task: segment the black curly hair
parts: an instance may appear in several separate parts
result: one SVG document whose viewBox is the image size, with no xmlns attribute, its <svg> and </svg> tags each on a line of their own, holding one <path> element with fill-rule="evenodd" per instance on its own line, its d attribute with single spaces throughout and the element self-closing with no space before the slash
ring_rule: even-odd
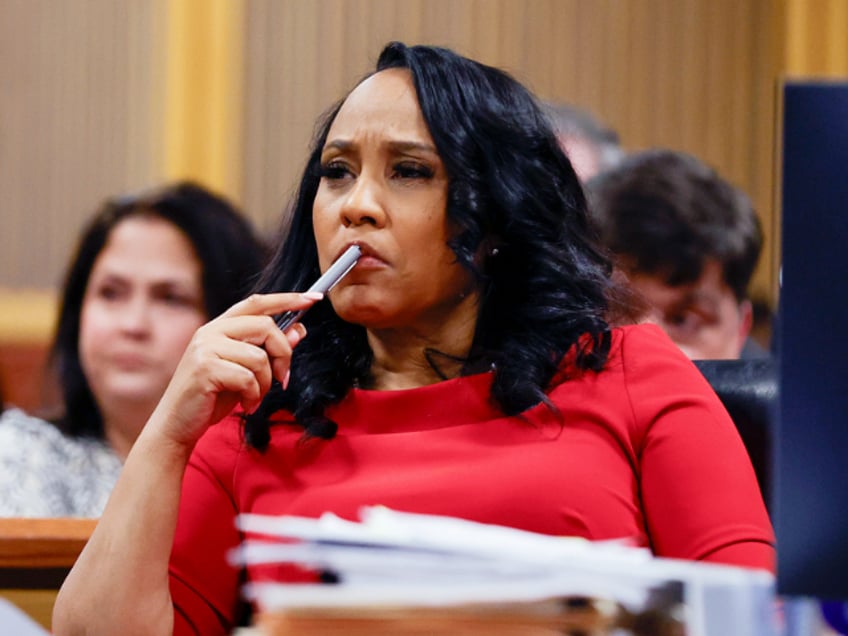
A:
<svg viewBox="0 0 848 636">
<path fill-rule="evenodd" d="M 565 353 L 577 344 L 577 367 L 599 371 L 606 362 L 611 340 L 606 315 L 611 266 L 592 235 L 582 188 L 534 96 L 509 74 L 438 47 L 405 45 L 394 41 L 383 49 L 374 72 L 397 68 L 407 69 L 412 77 L 423 116 L 449 178 L 447 217 L 457 232 L 448 243 L 458 261 L 477 281 L 480 291 L 480 309 L 471 351 L 461 370 L 462 376 L 493 368 L 492 400 L 505 414 L 516 415 L 539 403 L 549 403 L 545 395 Z M 250 445 L 263 450 L 269 442 L 269 416 L 281 408 L 290 411 L 307 436 L 333 438 L 337 426 L 324 415 L 326 407 L 341 400 L 354 385 L 368 378 L 372 357 L 364 327 L 340 320 L 329 302 L 318 303 L 303 318 L 309 335 L 294 351 L 290 384 L 285 392 L 276 381 L 256 412 L 245 417 L 245 438 Z M 304 290 L 320 274 L 312 223 L 312 207 L 320 180 L 320 156 L 330 127 L 341 106 L 339 101 L 321 121 L 291 213 L 286 234 L 264 275 L 257 291 Z M 482 246 L 496 246 L 498 255 L 479 260 Z"/>
</svg>

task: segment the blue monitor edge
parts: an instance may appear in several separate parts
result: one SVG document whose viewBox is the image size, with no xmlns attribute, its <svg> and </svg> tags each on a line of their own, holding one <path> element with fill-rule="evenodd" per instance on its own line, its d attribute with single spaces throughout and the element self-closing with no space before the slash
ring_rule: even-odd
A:
<svg viewBox="0 0 848 636">
<path fill-rule="evenodd" d="M 848 601 L 848 338 L 842 330 L 848 326 L 848 102 L 848 83 L 824 82 L 787 82 L 782 88 L 782 255 L 780 296 L 775 335 L 780 377 L 779 411 L 774 446 L 775 489 L 772 508 L 777 538 L 778 569 L 777 584 L 779 594 Z"/>
</svg>

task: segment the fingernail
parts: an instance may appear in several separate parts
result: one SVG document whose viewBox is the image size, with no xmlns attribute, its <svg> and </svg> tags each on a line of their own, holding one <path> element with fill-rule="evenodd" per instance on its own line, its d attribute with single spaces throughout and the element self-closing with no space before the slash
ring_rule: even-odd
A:
<svg viewBox="0 0 848 636">
<path fill-rule="evenodd" d="M 305 334 L 305 330 L 303 330 L 296 328 L 301 325 L 294 325 L 292 328 L 285 332 L 285 335 L 291 347 L 295 347 L 303 338 Z"/>
<path fill-rule="evenodd" d="M 290 368 L 289 370 L 287 370 L 282 382 L 282 386 L 283 390 L 286 390 L 288 386 L 291 374 Z"/>
<path fill-rule="evenodd" d="M 320 292 L 310 291 L 312 292 L 304 292 L 300 295 L 303 297 L 310 300 L 315 300 L 317 301 L 323 299 L 324 294 Z"/>
</svg>

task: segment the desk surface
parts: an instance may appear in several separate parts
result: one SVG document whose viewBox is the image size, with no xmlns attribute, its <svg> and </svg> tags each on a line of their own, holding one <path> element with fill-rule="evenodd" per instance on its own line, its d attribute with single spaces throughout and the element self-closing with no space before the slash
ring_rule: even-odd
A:
<svg viewBox="0 0 848 636">
<path fill-rule="evenodd" d="M 629 632 L 637 622 L 651 621 L 653 636 L 673 636 L 679 634 L 682 626 L 669 607 L 669 612 L 657 610 L 634 615 L 615 603 L 596 602 L 589 598 L 575 597 L 526 602 L 469 604 L 453 607 L 353 607 L 291 608 L 283 611 L 258 613 L 254 634 L 265 636 L 329 636 L 342 633 L 352 636 L 428 636 L 432 634 L 451 634 L 457 636 L 470 636 L 484 633 L 496 636 L 560 636 L 564 634 L 607 634 L 617 629 Z"/>
<path fill-rule="evenodd" d="M 57 589 L 75 562 L 96 525 L 97 519 L 63 518 L 0 518 L 0 588 L 39 589 Z"/>
<path fill-rule="evenodd" d="M 0 518 L 0 594 L 22 609 L 46 628 L 50 628 L 52 608 L 59 587 L 76 560 L 96 525 L 97 519 L 61 518 Z"/>
<path fill-rule="evenodd" d="M 0 518 L 0 568 L 69 568 L 73 565 L 97 523 L 97 519 L 63 518 Z"/>
</svg>

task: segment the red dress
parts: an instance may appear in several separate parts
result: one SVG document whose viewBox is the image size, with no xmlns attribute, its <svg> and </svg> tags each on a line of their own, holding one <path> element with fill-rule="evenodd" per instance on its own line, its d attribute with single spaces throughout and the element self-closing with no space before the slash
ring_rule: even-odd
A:
<svg viewBox="0 0 848 636">
<path fill-rule="evenodd" d="M 470 376 L 411 390 L 373 391 L 355 389 L 327 413 L 339 426 L 335 439 L 301 442 L 302 428 L 284 423 L 272 427 L 270 447 L 264 454 L 243 445 L 239 419 L 234 415 L 211 428 L 197 446 L 185 475 L 180 515 L 171 563 L 171 589 L 176 612 L 176 633 L 229 633 L 238 604 L 239 572 L 226 563 L 226 552 L 241 541 L 233 520 L 239 512 L 317 516 L 328 510 L 354 520 L 361 505 L 380 504 L 398 510 L 454 516 L 554 535 L 573 535 L 595 540 L 627 538 L 663 557 L 713 561 L 774 570 L 774 535 L 746 451 L 728 414 L 699 372 L 658 327 L 643 325 L 615 329 L 609 362 L 602 373 L 581 372 L 548 392 L 561 417 L 542 404 L 517 417 L 505 417 L 489 402 L 490 374 Z M 277 419 L 283 423 L 291 418 L 282 412 Z"/>
</svg>

